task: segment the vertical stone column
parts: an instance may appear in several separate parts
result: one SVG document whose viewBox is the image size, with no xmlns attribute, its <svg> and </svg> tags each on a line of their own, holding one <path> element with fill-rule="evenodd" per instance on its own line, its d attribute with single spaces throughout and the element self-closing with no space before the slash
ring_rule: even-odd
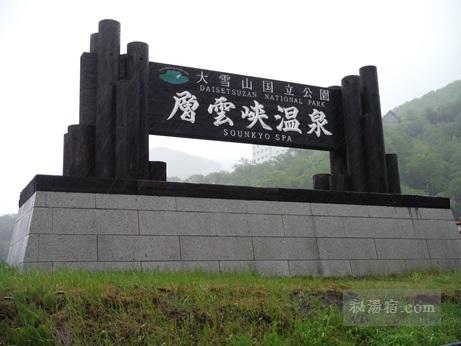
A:
<svg viewBox="0 0 461 346">
<path fill-rule="evenodd" d="M 115 168 L 115 175 L 117 178 L 132 179 L 136 179 L 138 171 L 138 158 L 136 154 L 136 150 L 139 140 L 136 129 L 139 127 L 140 117 L 140 92 L 139 83 L 135 80 L 131 79 L 129 80 L 122 80 L 117 83 L 116 92 L 116 119 Z"/>
<path fill-rule="evenodd" d="M 90 53 L 85 52 L 81 55 L 80 62 L 80 88 L 79 111 L 79 125 L 73 125 L 68 127 L 68 132 L 64 136 L 63 175 L 83 176 L 88 177 L 94 176 L 95 156 L 95 130 L 96 108 L 96 92 L 97 58 L 96 50 L 98 39 L 98 34 L 92 34 L 90 44 Z"/>
<path fill-rule="evenodd" d="M 94 126 L 90 125 L 72 125 L 68 127 L 68 132 L 64 136 L 64 150 L 63 171 L 63 175 L 89 177 L 94 176 Z"/>
<path fill-rule="evenodd" d="M 362 107 L 364 136 L 365 144 L 367 179 L 367 191 L 372 192 L 377 192 L 386 193 L 388 190 L 388 183 L 386 169 L 385 151 L 383 129 L 381 114 L 380 100 L 377 74 L 377 70 L 375 66 L 365 66 L 360 69 L 360 91 Z"/>
<path fill-rule="evenodd" d="M 349 189 L 355 191 L 365 192 L 367 183 L 366 180 L 366 166 L 363 141 L 363 130 L 361 114 L 362 114 L 360 92 L 360 79 L 358 75 L 345 76 L 342 80 L 342 100 L 344 119 L 344 126 L 346 147 L 347 159 L 347 166 Z"/>
<path fill-rule="evenodd" d="M 94 33 L 90 35 L 90 51 L 91 53 L 95 53 L 97 54 L 99 47 L 99 33 Z"/>
<path fill-rule="evenodd" d="M 340 142 L 335 150 L 330 151 L 330 162 L 331 172 L 330 183 L 329 185 L 332 190 L 347 190 L 347 166 L 346 147 L 344 129 L 344 118 L 342 108 L 342 95 L 340 86 L 333 86 L 328 88 L 330 93 L 330 113 L 339 115 L 335 120 L 336 125 L 334 130 L 337 137 L 340 138 Z"/>
<path fill-rule="evenodd" d="M 138 179 L 148 179 L 148 141 L 147 118 L 148 66 L 149 68 L 148 48 L 147 44 L 140 42 L 132 42 L 128 44 L 127 53 L 120 61 L 121 71 L 125 80 L 121 80 L 117 83 L 116 104 L 116 176 L 121 178 Z"/>
<path fill-rule="evenodd" d="M 82 53 L 80 61 L 80 92 L 79 115 L 79 123 L 83 125 L 95 125 L 96 113 L 96 81 L 97 59 L 96 53 Z"/>
<path fill-rule="evenodd" d="M 136 123 L 136 127 L 132 130 L 136 132 L 137 144 L 133 149 L 133 153 L 136 157 L 137 163 L 137 170 L 135 178 L 142 179 L 147 179 L 148 174 L 149 154 L 149 144 L 147 120 L 148 112 L 148 86 L 149 64 L 149 48 L 147 44 L 143 42 L 130 42 L 127 47 L 127 77 L 138 82 L 139 88 L 139 119 Z"/>
<path fill-rule="evenodd" d="M 98 177 L 114 177 L 115 173 L 115 85 L 119 78 L 120 32 L 120 23 L 113 20 L 103 20 L 99 22 L 99 29 L 97 47 L 97 89 L 96 98 L 95 161 L 95 175 Z"/>
</svg>

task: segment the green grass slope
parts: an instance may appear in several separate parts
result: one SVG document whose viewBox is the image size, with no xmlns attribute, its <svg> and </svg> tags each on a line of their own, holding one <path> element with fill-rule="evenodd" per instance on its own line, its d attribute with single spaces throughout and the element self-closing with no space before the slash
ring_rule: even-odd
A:
<svg viewBox="0 0 461 346">
<path fill-rule="evenodd" d="M 68 345 L 439 345 L 461 339 L 461 272 L 446 272 L 414 273 L 402 275 L 358 278 L 288 278 L 262 277 L 251 273 L 225 274 L 150 272 L 110 272 L 94 273 L 62 270 L 52 273 L 29 272 L 22 274 L 0 265 L 0 344 L 31 345 L 61 344 Z M 436 288 L 442 290 L 442 322 L 440 326 L 419 327 L 415 326 L 391 327 L 343 327 L 341 309 L 341 293 L 343 289 L 362 289 L 366 288 Z"/>
</svg>

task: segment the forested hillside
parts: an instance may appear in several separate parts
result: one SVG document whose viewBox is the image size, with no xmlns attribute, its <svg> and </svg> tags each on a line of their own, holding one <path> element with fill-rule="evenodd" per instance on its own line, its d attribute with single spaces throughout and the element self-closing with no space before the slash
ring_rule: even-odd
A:
<svg viewBox="0 0 461 346">
<path fill-rule="evenodd" d="M 457 218 L 461 215 L 461 81 L 456 81 L 443 88 L 429 93 L 420 98 L 406 103 L 394 109 L 395 113 L 401 118 L 401 123 L 396 126 L 385 126 L 385 133 L 386 151 L 390 153 L 397 153 L 399 157 L 400 171 L 403 193 L 450 197 L 452 201 L 452 206 Z M 271 162 L 255 165 L 243 160 L 236 165 L 236 169 L 232 172 L 216 172 L 205 176 L 195 175 L 185 181 L 189 182 L 244 185 L 250 186 L 269 187 L 285 187 L 312 188 L 312 175 L 316 173 L 329 172 L 328 153 L 303 150 L 291 150 L 286 154 Z"/>
<path fill-rule="evenodd" d="M 399 154 L 400 172 L 402 182 L 406 185 L 404 192 L 436 196 L 444 196 L 452 198 L 452 207 L 457 217 L 461 216 L 461 81 L 456 81 L 441 89 L 431 92 L 420 98 L 406 103 L 395 109 L 396 114 L 402 119 L 402 123 L 396 127 L 385 129 L 386 143 L 387 152 L 395 152 Z"/>
</svg>

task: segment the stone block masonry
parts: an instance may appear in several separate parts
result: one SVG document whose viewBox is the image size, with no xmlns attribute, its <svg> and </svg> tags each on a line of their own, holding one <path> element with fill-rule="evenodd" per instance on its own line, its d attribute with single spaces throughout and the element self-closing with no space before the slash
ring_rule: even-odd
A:
<svg viewBox="0 0 461 346">
<path fill-rule="evenodd" d="M 93 270 L 118 269 L 159 270 L 178 270 L 235 271 L 252 270 L 269 275 L 300 275 L 333 276 L 393 273 L 417 270 L 461 268 L 461 238 L 450 210 L 442 208 L 413 208 L 390 206 L 273 201 L 166 196 L 36 191 L 20 208 L 9 251 L 8 263 L 15 267 L 50 269 L 65 267 Z"/>
</svg>

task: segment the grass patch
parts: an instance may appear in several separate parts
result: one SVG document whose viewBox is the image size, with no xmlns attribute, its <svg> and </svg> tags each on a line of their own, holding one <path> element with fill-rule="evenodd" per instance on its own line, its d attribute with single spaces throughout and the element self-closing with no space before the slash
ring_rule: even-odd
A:
<svg viewBox="0 0 461 346">
<path fill-rule="evenodd" d="M 332 278 L 297 277 L 291 278 L 263 277 L 253 273 L 229 274 L 194 272 L 168 272 L 112 271 L 93 273 L 83 271 L 59 270 L 52 273 L 30 271 L 21 274 L 5 265 L 0 265 L 0 344 L 33 345 L 59 344 L 70 345 L 102 344 L 107 345 L 140 345 L 147 344 L 186 345 L 196 344 L 223 345 L 439 345 L 461 339 L 461 271 L 433 272 L 383 276 Z M 342 289 L 368 289 L 373 288 L 442 289 L 442 325 L 429 327 L 347 327 L 342 324 L 341 303 Z"/>
</svg>

